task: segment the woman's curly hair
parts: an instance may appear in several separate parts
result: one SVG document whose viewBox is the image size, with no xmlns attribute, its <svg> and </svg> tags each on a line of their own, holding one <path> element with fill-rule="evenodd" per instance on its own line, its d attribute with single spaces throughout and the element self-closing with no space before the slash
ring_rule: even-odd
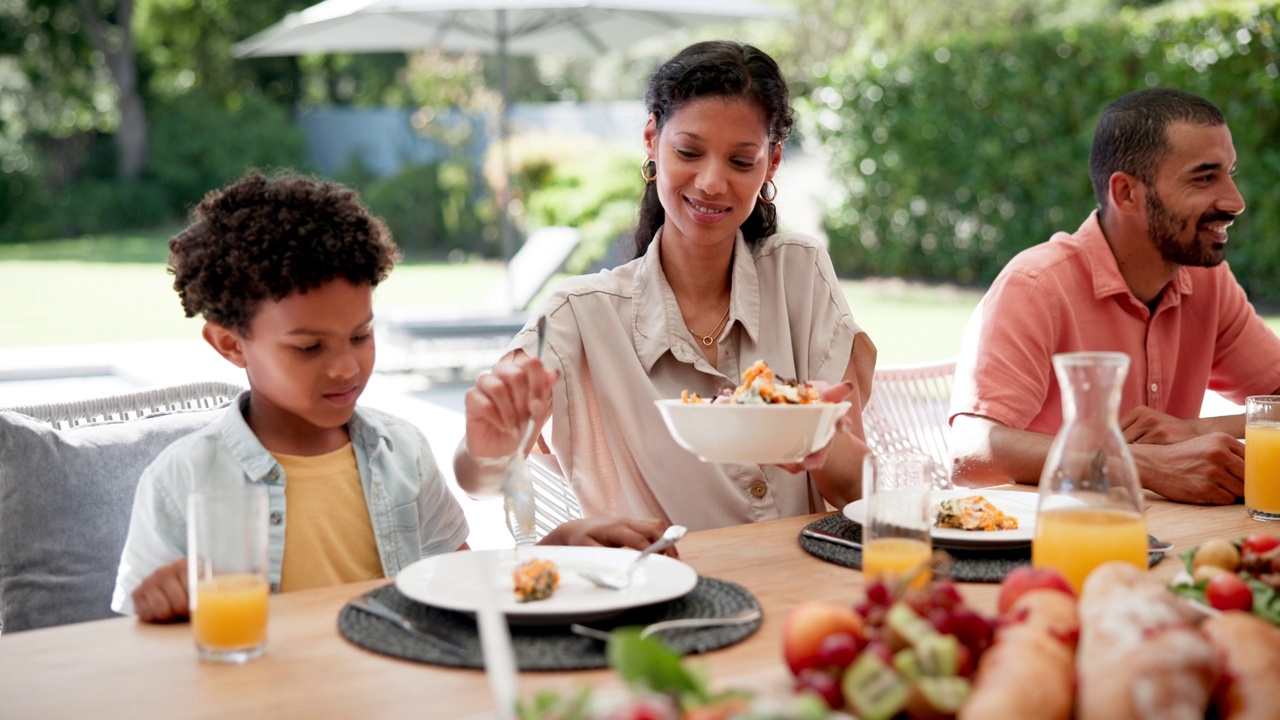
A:
<svg viewBox="0 0 1280 720">
<path fill-rule="evenodd" d="M 289 174 L 271 176 L 251 173 L 225 188 L 208 193 L 192 213 L 188 227 L 170 241 L 169 269 L 187 317 L 200 316 L 244 334 L 263 300 L 279 301 L 296 290 L 306 292 L 336 278 L 373 286 L 384 280 L 401 255 L 383 221 L 371 215 L 353 191 L 335 183 Z"/>
</svg>

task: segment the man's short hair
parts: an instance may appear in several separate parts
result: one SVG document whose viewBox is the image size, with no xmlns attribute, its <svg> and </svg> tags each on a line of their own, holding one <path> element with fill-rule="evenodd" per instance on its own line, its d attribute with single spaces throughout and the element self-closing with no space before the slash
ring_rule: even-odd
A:
<svg viewBox="0 0 1280 720">
<path fill-rule="evenodd" d="M 1204 126 L 1220 126 L 1226 123 L 1218 107 L 1197 95 L 1173 88 L 1149 88 L 1128 93 L 1112 103 L 1104 110 L 1095 130 L 1090 157 L 1090 176 L 1100 212 L 1105 212 L 1108 200 L 1110 178 L 1116 171 L 1131 174 L 1147 185 L 1152 185 L 1158 167 L 1170 149 L 1167 132 L 1168 126 L 1179 121 Z"/>
<path fill-rule="evenodd" d="M 192 212 L 189 226 L 170 241 L 169 269 L 187 317 L 201 316 L 245 335 L 260 305 L 267 300 L 278 301 L 295 291 L 305 292 L 337 278 L 374 286 L 386 278 L 400 254 L 383 222 L 370 214 L 353 191 L 339 184 L 291 174 L 267 176 L 253 172 L 225 188 L 210 192 Z"/>
</svg>

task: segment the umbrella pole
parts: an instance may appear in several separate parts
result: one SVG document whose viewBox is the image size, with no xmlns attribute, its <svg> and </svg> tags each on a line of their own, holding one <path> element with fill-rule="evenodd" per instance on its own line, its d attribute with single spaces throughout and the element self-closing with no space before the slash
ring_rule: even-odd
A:
<svg viewBox="0 0 1280 720">
<path fill-rule="evenodd" d="M 499 137 L 501 166 L 504 182 L 504 187 L 499 197 L 500 213 L 499 220 L 504 259 L 506 264 L 506 282 L 507 304 L 511 312 L 518 312 L 524 308 L 515 307 L 515 280 L 511 272 L 511 262 L 515 253 L 515 241 L 510 214 L 510 206 L 513 190 L 513 182 L 509 146 L 509 108 L 510 104 L 508 72 L 508 35 L 506 9 L 497 9 L 496 14 L 498 45 L 499 84 L 501 104 L 499 116 Z"/>
</svg>

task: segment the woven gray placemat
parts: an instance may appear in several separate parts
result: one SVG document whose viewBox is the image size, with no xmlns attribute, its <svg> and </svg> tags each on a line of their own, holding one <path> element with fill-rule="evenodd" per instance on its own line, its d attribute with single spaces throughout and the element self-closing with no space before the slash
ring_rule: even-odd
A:
<svg viewBox="0 0 1280 720">
<path fill-rule="evenodd" d="M 374 597 L 467 651 L 464 658 L 440 650 L 385 621 L 349 606 L 344 606 L 338 618 L 339 632 L 349 641 L 368 650 L 404 659 L 453 667 L 483 669 L 483 660 L 475 621 L 472 615 L 422 604 L 404 596 L 391 583 L 371 593 Z M 606 668 L 605 643 L 570 633 L 566 625 L 513 625 L 510 629 L 518 667 L 523 671 L 552 671 Z M 647 624 L 661 620 L 691 617 L 723 617 L 748 608 L 760 609 L 759 603 L 751 593 L 737 584 L 712 578 L 699 577 L 695 588 L 681 598 L 629 610 L 615 617 L 589 623 L 593 627 L 608 631 L 617 627 Z M 762 619 L 748 624 L 679 629 L 661 632 L 661 640 L 681 654 L 705 652 L 734 644 L 750 636 L 760 627 Z"/>
<path fill-rule="evenodd" d="M 954 560 L 950 574 L 955 581 L 995 583 L 1001 582 L 1006 575 L 1016 567 L 1031 564 L 1031 547 L 1006 549 L 974 550 L 946 549 Z M 861 570 L 861 551 L 806 536 L 799 535 L 800 546 L 810 554 L 829 562 Z M 853 541 L 861 542 L 862 526 L 837 512 L 810 523 L 807 528 L 829 532 Z M 1149 555 L 1149 565 L 1154 566 L 1164 558 L 1164 552 L 1152 551 Z"/>
</svg>

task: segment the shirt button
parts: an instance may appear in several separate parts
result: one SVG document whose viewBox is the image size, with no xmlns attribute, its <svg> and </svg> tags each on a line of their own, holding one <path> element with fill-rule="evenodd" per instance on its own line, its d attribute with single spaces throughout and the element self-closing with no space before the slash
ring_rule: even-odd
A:
<svg viewBox="0 0 1280 720">
<path fill-rule="evenodd" d="M 1153 382 L 1150 386 L 1150 390 L 1153 394 L 1154 393 L 1158 392 L 1158 384 Z"/>
<path fill-rule="evenodd" d="M 271 513 L 270 518 L 271 524 L 276 525 L 280 525 L 283 519 L 283 514 L 278 511 Z"/>
<path fill-rule="evenodd" d="M 278 468 L 274 468 L 268 473 L 268 478 L 272 481 L 278 480 L 279 476 L 279 472 Z"/>
<path fill-rule="evenodd" d="M 757 499 L 763 498 L 768 493 L 768 486 L 763 480 L 755 480 L 750 487 L 750 493 Z"/>
<path fill-rule="evenodd" d="M 271 593 L 279 593 L 280 589 L 279 583 L 274 583 L 274 582 L 270 584 L 270 589 Z"/>
</svg>

